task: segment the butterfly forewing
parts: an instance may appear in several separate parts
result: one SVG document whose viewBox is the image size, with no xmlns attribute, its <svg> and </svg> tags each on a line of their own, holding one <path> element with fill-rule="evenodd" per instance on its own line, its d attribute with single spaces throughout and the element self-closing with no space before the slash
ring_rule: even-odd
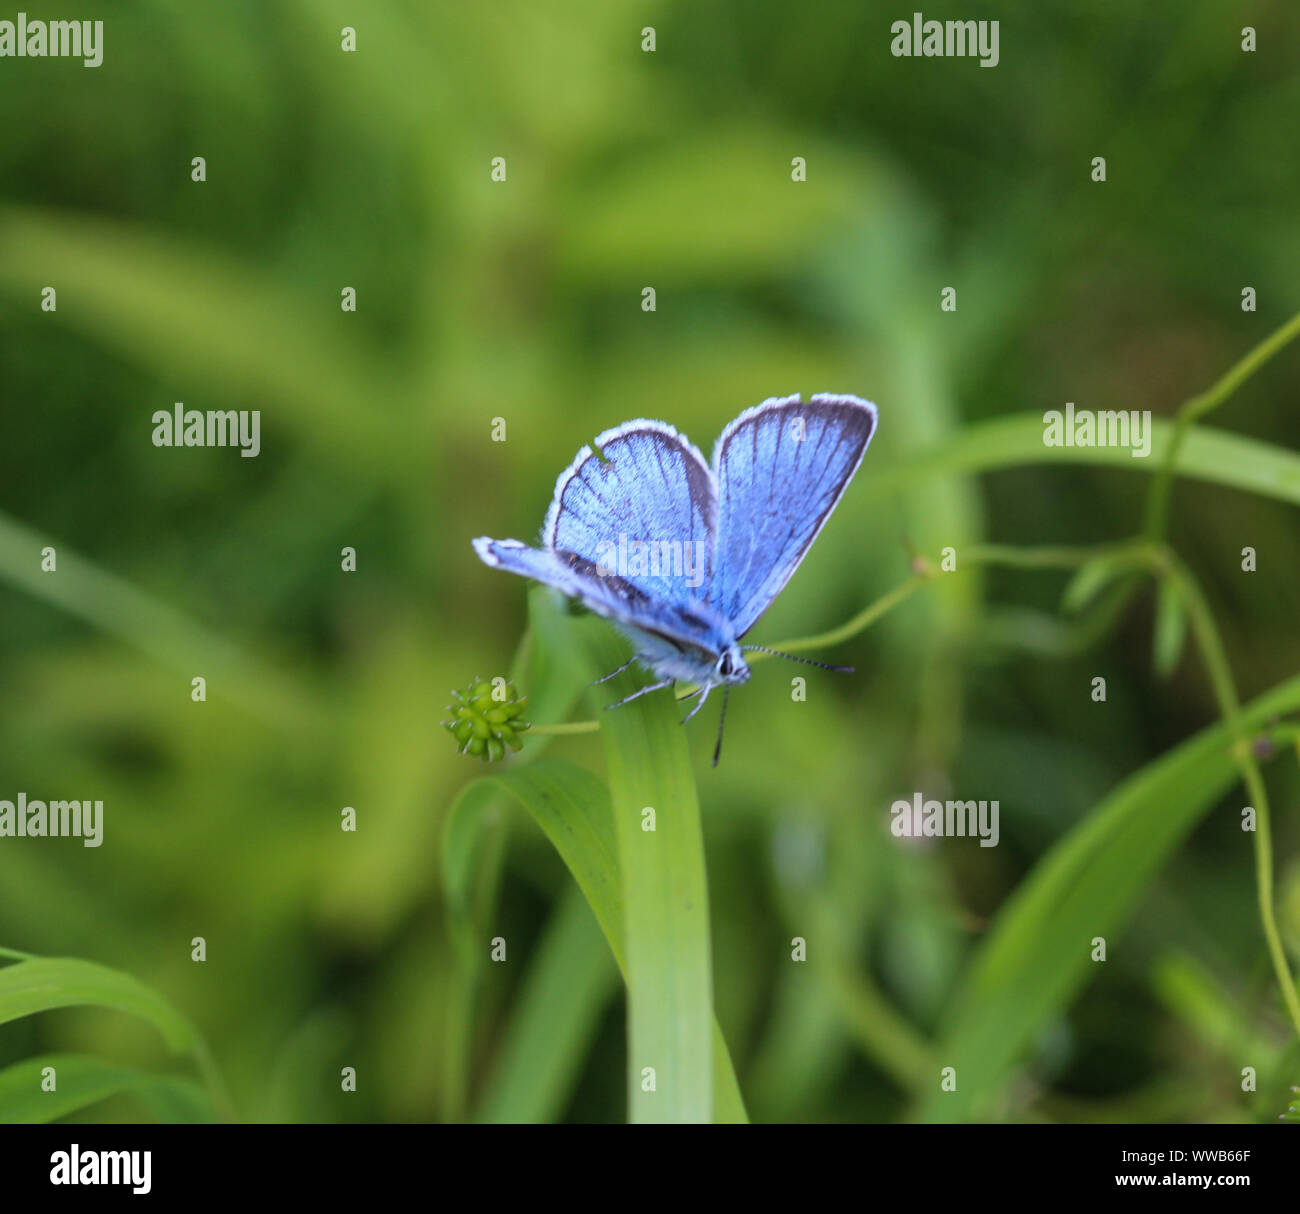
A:
<svg viewBox="0 0 1300 1214">
<path fill-rule="evenodd" d="M 725 429 L 715 448 L 713 461 L 719 501 L 715 571 L 709 594 L 710 604 L 731 622 L 738 638 L 747 632 L 785 586 L 833 510 L 863 458 L 876 426 L 875 405 L 851 396 L 816 395 L 804 403 L 797 397 L 769 401 L 745 412 Z"/>
<path fill-rule="evenodd" d="M 562 554 L 571 552 L 596 567 L 601 574 L 615 574 L 658 602 L 685 603 L 705 598 L 713 562 L 718 498 L 712 472 L 700 452 L 672 427 L 660 422 L 637 420 L 600 434 L 593 449 L 585 447 L 557 482 L 554 499 L 543 530 L 543 544 Z"/>
</svg>

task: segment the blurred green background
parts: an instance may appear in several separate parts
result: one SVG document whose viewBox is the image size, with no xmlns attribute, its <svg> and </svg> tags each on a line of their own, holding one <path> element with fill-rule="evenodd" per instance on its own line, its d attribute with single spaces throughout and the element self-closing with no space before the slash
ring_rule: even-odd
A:
<svg viewBox="0 0 1300 1214">
<path fill-rule="evenodd" d="M 571 883 L 538 832 L 517 819 L 491 924 L 513 959 L 477 976 L 465 1108 L 441 1043 L 467 997 L 438 876 L 441 828 L 455 792 L 480 773 L 439 728 L 450 688 L 508 670 L 526 623 L 525 585 L 481 566 L 471 536 L 535 536 L 558 471 L 599 430 L 639 415 L 673 422 L 705 450 L 736 412 L 773 394 L 850 391 L 878 402 L 882 426 L 857 480 L 801 570 L 750 639 L 767 644 L 832 627 L 908 576 L 908 545 L 1099 543 L 1135 529 L 1151 468 L 1034 467 L 871 489 L 873 477 L 989 417 L 1059 408 L 1174 410 L 1300 308 L 1299 10 L 1286 0 L 924 5 L 925 17 L 1001 19 L 1001 63 L 891 57 L 889 24 L 914 8 L 866 2 L 335 3 L 330 0 L 145 0 L 68 9 L 28 0 L 29 16 L 105 19 L 104 64 L 0 59 L 0 795 L 103 798 L 106 842 L 0 840 L 0 945 L 103 962 L 163 991 L 207 1036 L 241 1119 L 420 1120 L 471 1114 L 501 1080 L 502 1044 Z M 885 1060 L 879 1008 L 929 1037 L 988 921 L 1042 855 L 1123 778 L 1217 717 L 1202 665 L 1190 652 L 1169 680 L 1152 674 L 1148 592 L 1091 651 L 1057 659 L 1048 649 L 1065 575 L 997 571 L 929 588 L 825 660 L 855 663 L 856 677 L 811 674 L 807 703 L 791 703 L 788 668 L 766 663 L 732 703 L 722 766 L 710 771 L 714 708 L 690 725 L 708 852 L 717 1010 L 753 1120 L 896 1120 L 911 1100 Z M 1081 995 L 1050 1022 L 989 1115 L 1011 1119 L 1265 1120 L 1282 1110 L 1240 1092 L 1240 1067 L 1287 1044 L 1233 791 L 1163 870 Z M 1207 590 L 1244 700 L 1300 669 L 1300 536 L 1293 505 L 1186 481 L 1176 488 L 1171 538 Z M 571 993 L 580 1046 L 557 1062 L 544 1115 L 582 1121 L 623 1117 L 623 1002 L 607 962 Z M 167 1066 L 155 1034 L 113 1012 L 69 1009 L 0 1026 L 0 1066 L 52 1049 Z M 1001 800 L 1001 846 L 901 845 L 887 833 L 889 803 L 917 791 Z M 1295 449 L 1300 351 L 1289 350 L 1253 378 L 1212 424 Z M 150 415 L 178 401 L 202 409 L 261 409 L 262 454 L 154 448 Z M 1283 938 L 1300 950 L 1300 781 L 1295 761 L 1272 763 Z M 816 925 L 837 943 L 823 964 L 791 965 L 788 940 Z M 549 750 L 602 772 L 599 738 L 557 739 Z M 88 1111 L 104 1120 L 140 1114 L 124 1098 Z M 1239 571 L 1246 544 L 1268 555 L 1252 578 Z M 38 572 L 44 544 L 58 548 L 59 573 Z M 340 1067 L 357 1067 L 358 1092 L 340 1092 Z M 1105 706 L 1088 698 L 1093 675 L 1109 680 Z M 1259 29 L 1259 52 L 1241 52 L 1244 24 Z M 341 807 L 356 807 L 359 830 L 339 831 Z M 1108 181 L 1090 181 L 1091 157 L 1107 157 Z"/>
</svg>

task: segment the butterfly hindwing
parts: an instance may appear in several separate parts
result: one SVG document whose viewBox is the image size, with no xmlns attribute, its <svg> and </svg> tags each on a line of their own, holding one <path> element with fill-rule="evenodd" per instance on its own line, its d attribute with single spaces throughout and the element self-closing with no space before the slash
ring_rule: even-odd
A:
<svg viewBox="0 0 1300 1214">
<path fill-rule="evenodd" d="M 860 464 L 876 427 L 875 405 L 851 396 L 815 395 L 806 404 L 797 397 L 770 400 L 743 413 L 723 431 L 714 449 L 713 468 L 718 488 L 717 543 L 709 603 L 732 623 L 736 637 L 743 637 L 788 582 L 834 508 Z"/>
<path fill-rule="evenodd" d="M 594 449 L 585 446 L 557 481 L 554 498 L 543 529 L 542 544 L 562 554 L 572 553 L 619 576 L 659 602 L 684 603 L 706 597 L 715 546 L 717 494 L 712 471 L 700 452 L 673 428 L 662 422 L 635 420 L 599 435 Z"/>
</svg>

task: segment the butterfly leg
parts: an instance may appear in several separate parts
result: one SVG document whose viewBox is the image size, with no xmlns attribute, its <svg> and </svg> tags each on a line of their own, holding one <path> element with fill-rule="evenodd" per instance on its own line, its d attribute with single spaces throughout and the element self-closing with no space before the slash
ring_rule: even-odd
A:
<svg viewBox="0 0 1300 1214">
<path fill-rule="evenodd" d="M 681 722 L 683 725 L 690 721 L 700 710 L 703 706 L 708 697 L 710 691 L 712 687 L 712 683 L 704 683 L 694 692 L 690 693 L 691 696 L 699 695 L 700 698 L 696 704 Z"/>
<path fill-rule="evenodd" d="M 594 686 L 605 682 L 613 678 L 633 664 L 638 659 L 635 654 L 633 657 L 610 673 L 592 682 L 589 686 Z"/>
<path fill-rule="evenodd" d="M 623 699 L 605 706 L 607 710 L 624 705 L 648 693 L 671 686 L 675 683 L 675 679 L 666 679 L 657 683 L 643 687 Z"/>
</svg>

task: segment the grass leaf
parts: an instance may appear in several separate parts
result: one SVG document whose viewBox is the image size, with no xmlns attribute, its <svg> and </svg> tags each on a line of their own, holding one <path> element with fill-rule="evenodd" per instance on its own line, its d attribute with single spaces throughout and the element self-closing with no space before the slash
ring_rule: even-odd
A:
<svg viewBox="0 0 1300 1214">
<path fill-rule="evenodd" d="M 1121 571 L 1116 562 L 1104 558 L 1091 561 L 1084 565 L 1071 577 L 1062 594 L 1062 610 L 1074 614 L 1085 610 Z"/>
<path fill-rule="evenodd" d="M 65 958 L 34 958 L 0 968 L 0 1024 L 51 1009 L 88 1005 L 119 1011 L 145 1019 L 160 1032 L 170 1049 L 178 1053 L 195 1053 L 201 1046 L 201 1039 L 196 1029 L 159 994 L 130 975 L 84 960 Z"/>
<path fill-rule="evenodd" d="M 963 1121 L 982 1115 L 1038 1032 L 1070 1002 L 1097 969 L 1089 954 L 1093 937 L 1103 936 L 1113 957 L 1122 926 L 1148 882 L 1204 815 L 1240 775 L 1230 752 L 1233 735 L 1229 725 L 1221 724 L 1205 729 L 1125 780 L 1044 856 L 1000 911 L 951 1003 L 935 1056 L 939 1066 L 956 1068 L 957 1090 L 942 1092 L 938 1073 L 926 1079 L 931 1088 L 922 1095 L 919 1120 L 941 1122 Z M 1297 676 L 1254 701 L 1242 714 L 1248 728 L 1259 728 L 1275 716 L 1300 709 L 1300 680 Z"/>
<path fill-rule="evenodd" d="M 447 832 L 467 833 L 475 821 L 484 821 L 504 796 L 518 802 L 542 830 L 561 857 L 585 897 L 626 980 L 628 968 L 624 944 L 624 893 L 619 875 L 619 858 L 609 791 L 599 779 L 567 760 L 545 758 L 481 778 L 463 790 L 452 806 L 446 826 Z M 747 1120 L 726 1047 L 715 1021 L 711 1026 L 714 1106 L 713 1120 L 733 1122 Z M 457 849 L 464 855 L 468 849 L 462 845 Z"/>
<path fill-rule="evenodd" d="M 1162 677 L 1167 677 L 1175 670 L 1182 655 L 1187 635 L 1187 610 L 1182 597 L 1168 579 L 1161 579 L 1157 585 L 1156 608 L 1153 643 L 1153 662 L 1156 673 Z"/>
<path fill-rule="evenodd" d="M 49 1010 L 78 1006 L 94 1006 L 134 1015 L 155 1027 L 173 1052 L 191 1057 L 198 1067 L 213 1101 L 224 1109 L 227 1103 L 225 1090 L 204 1038 L 188 1019 L 175 1010 L 162 995 L 130 975 L 93 962 L 71 958 L 46 958 L 33 957 L 0 968 L 0 1024 Z"/>
<path fill-rule="evenodd" d="M 551 916 L 519 992 L 515 1008 L 502 1039 L 496 1065 L 480 1104 L 476 1120 L 485 1123 L 546 1123 L 559 1118 L 604 1009 L 618 988 L 619 973 L 602 941 L 600 928 L 580 890 L 571 885 Z"/>
<path fill-rule="evenodd" d="M 600 708 L 624 898 L 629 1006 L 628 1069 L 632 1121 L 700 1122 L 712 1119 L 712 980 L 708 902 L 702 834 L 691 762 L 676 700 L 669 690 L 651 693 L 608 713 L 603 707 L 637 690 L 645 676 L 630 669 L 593 688 L 593 700 Z M 605 674 L 627 661 L 626 645 L 610 628 L 590 631 L 587 644 L 595 667 Z M 643 829 L 643 813 L 654 810 L 654 830 Z M 646 1068 L 654 1068 L 654 1091 L 645 1091 Z"/>
<path fill-rule="evenodd" d="M 1059 463 L 1108 466 L 1135 472 L 1157 473 L 1173 434 L 1173 424 L 1165 419 L 1153 419 L 1150 457 L 1134 459 L 1128 446 L 1048 447 L 1043 444 L 1044 425 L 1040 414 L 1011 414 L 965 426 L 932 448 L 872 468 L 864 480 L 865 492 L 886 495 L 909 488 L 917 481 L 954 473 L 985 472 L 1014 467 Z M 1300 505 L 1300 455 L 1270 443 L 1202 426 L 1188 432 L 1178 460 L 1178 477 L 1218 484 Z"/>
<path fill-rule="evenodd" d="M 119 1065 L 90 1056 L 66 1054 L 49 1054 L 23 1060 L 0 1071 L 0 1124 L 45 1124 L 81 1111 L 111 1097 L 128 1094 L 138 1097 L 161 1121 L 185 1123 L 208 1122 L 215 1120 L 210 1096 L 196 1081 Z M 55 1091 L 43 1091 L 42 1084 L 45 1068 L 54 1068 Z"/>
</svg>

